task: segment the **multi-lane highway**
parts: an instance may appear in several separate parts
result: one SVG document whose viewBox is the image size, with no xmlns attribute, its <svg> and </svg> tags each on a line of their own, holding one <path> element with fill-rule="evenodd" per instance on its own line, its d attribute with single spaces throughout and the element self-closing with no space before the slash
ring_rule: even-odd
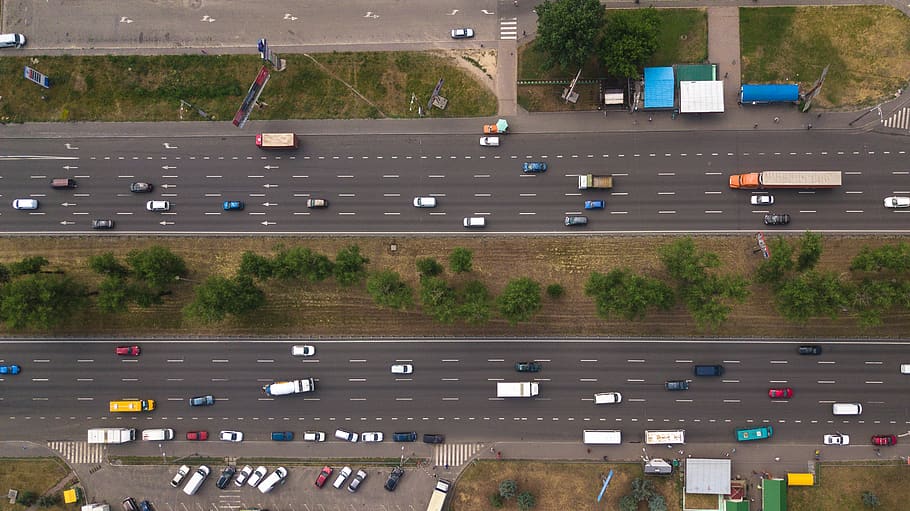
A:
<svg viewBox="0 0 910 511">
<path fill-rule="evenodd" d="M 620 429 L 632 441 L 645 429 L 685 428 L 690 442 L 731 442 L 733 429 L 751 424 L 773 424 L 778 443 L 814 443 L 833 431 L 856 435 L 856 442 L 872 434 L 906 432 L 910 427 L 910 414 L 905 397 L 910 376 L 899 374 L 898 364 L 910 362 L 910 349 L 899 343 L 866 342 L 825 344 L 822 356 L 799 356 L 793 342 L 657 341 L 653 342 L 577 341 L 504 342 L 500 341 L 449 342 L 319 341 L 315 358 L 290 357 L 288 342 L 219 342 L 144 341 L 140 358 L 116 357 L 113 342 L 5 342 L 0 362 L 21 364 L 22 374 L 3 376 L 0 387 L 3 418 L 0 433 L 6 438 L 83 439 L 87 428 L 100 426 L 173 427 L 181 439 L 188 430 L 241 429 L 249 440 L 266 440 L 271 429 L 335 431 L 336 426 L 356 430 L 439 432 L 454 441 L 491 440 L 579 440 L 582 429 Z M 273 380 L 316 377 L 316 393 L 276 398 L 267 397 L 259 388 Z M 538 380 L 541 394 L 535 399 L 496 399 L 497 381 L 525 381 Z M 108 400 L 124 398 L 157 399 L 158 410 L 141 414 L 108 414 Z M 864 411 L 860 417 L 833 417 L 830 406 L 834 402 L 862 402 Z M 724 364 L 727 372 L 720 378 L 693 377 L 694 363 Z M 624 401 L 618 405 L 593 405 L 594 392 L 621 391 Z M 540 360 L 544 370 L 538 373 L 516 373 L 512 364 L 525 360 Z M 213 407 L 190 408 L 186 398 L 212 393 L 218 401 Z M 663 388 L 667 379 L 690 379 L 690 391 L 669 392 Z M 770 400 L 768 388 L 794 388 L 792 400 Z M 392 375 L 389 368 L 395 362 L 412 363 L 416 371 L 411 375 Z"/>
<path fill-rule="evenodd" d="M 606 199 L 606 210 L 587 212 L 590 223 L 571 232 L 661 231 L 665 232 L 754 231 L 762 227 L 761 216 L 768 211 L 791 214 L 790 231 L 907 231 L 907 211 L 882 208 L 882 197 L 910 194 L 910 171 L 905 140 L 873 133 L 815 132 L 654 132 L 650 133 L 544 133 L 507 135 L 499 148 L 479 147 L 477 135 L 418 134 L 325 136 L 302 133 L 302 148 L 296 151 L 261 151 L 253 145 L 253 133 L 224 137 L 175 137 L 21 139 L 7 145 L 0 158 L 0 177 L 4 181 L 0 222 L 6 232 L 70 233 L 87 231 L 93 219 L 113 219 L 118 232 L 300 233 L 463 232 L 463 216 L 487 215 L 487 232 L 566 232 L 563 216 L 581 213 L 584 199 Z M 777 200 L 773 208 L 749 206 L 749 192 L 728 189 L 728 174 L 763 169 L 844 171 L 844 186 L 825 191 L 774 190 Z M 602 192 L 577 190 L 576 175 L 589 172 L 614 174 L 614 189 Z M 14 211 L 9 204 L 16 198 L 37 198 L 41 207 L 35 211 Z M 550 169 L 545 174 L 522 174 L 522 161 L 547 161 Z M 51 190 L 49 182 L 54 177 L 73 177 L 80 185 L 74 190 Z M 145 211 L 145 201 L 152 199 L 169 200 L 173 208 L 165 214 Z M 416 209 L 410 204 L 417 195 L 437 197 L 438 208 Z M 156 186 L 153 194 L 130 194 L 131 181 L 149 181 Z M 304 204 L 311 196 L 329 199 L 329 209 L 309 211 Z M 244 200 L 245 211 L 221 211 L 223 200 Z"/>
</svg>

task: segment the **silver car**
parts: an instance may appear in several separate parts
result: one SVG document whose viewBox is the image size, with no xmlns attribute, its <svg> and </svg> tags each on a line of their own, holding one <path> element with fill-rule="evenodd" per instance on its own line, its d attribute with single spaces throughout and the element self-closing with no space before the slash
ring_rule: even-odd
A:
<svg viewBox="0 0 910 511">
<path fill-rule="evenodd" d="M 437 204 L 436 198 L 432 197 L 415 197 L 413 201 L 413 206 L 419 208 L 435 208 Z"/>
<path fill-rule="evenodd" d="M 169 211 L 170 207 L 169 201 L 148 201 L 146 205 L 146 210 L 154 212 L 160 212 Z"/>
</svg>

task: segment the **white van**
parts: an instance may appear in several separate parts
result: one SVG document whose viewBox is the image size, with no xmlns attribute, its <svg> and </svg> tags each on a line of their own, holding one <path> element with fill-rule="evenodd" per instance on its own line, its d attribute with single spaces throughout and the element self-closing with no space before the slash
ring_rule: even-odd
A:
<svg viewBox="0 0 910 511">
<path fill-rule="evenodd" d="M 834 403 L 832 407 L 832 411 L 834 415 L 860 415 L 862 412 L 862 407 L 860 403 Z"/>
<path fill-rule="evenodd" d="M 485 217 L 465 217 L 463 220 L 464 227 L 469 228 L 481 228 L 485 227 Z"/>
<path fill-rule="evenodd" d="M 142 440 L 149 441 L 163 441 L 172 440 L 174 437 L 174 430 L 169 428 L 161 428 L 157 429 L 148 429 L 142 431 Z"/>
<path fill-rule="evenodd" d="M 7 48 L 11 47 L 20 48 L 26 44 L 26 39 L 24 35 L 15 33 L 10 33 L 6 34 L 0 34 L 0 48 Z"/>
<path fill-rule="evenodd" d="M 604 393 L 594 393 L 594 400 L 595 404 L 616 404 L 622 402 L 622 395 L 618 392 L 608 392 Z"/>
<path fill-rule="evenodd" d="M 259 484 L 257 488 L 260 492 L 264 494 L 269 492 L 279 483 L 283 484 L 288 474 L 287 469 L 283 467 L 278 467 L 275 471 Z"/>
<path fill-rule="evenodd" d="M 900 367 L 900 373 L 903 374 L 910 374 L 910 364 L 901 364 Z"/>
<path fill-rule="evenodd" d="M 583 435 L 583 440 L 584 444 L 605 445 L 616 445 L 621 444 L 621 431 L 617 430 L 584 430 Z"/>
<path fill-rule="evenodd" d="M 186 495 L 191 496 L 195 494 L 199 489 L 211 471 L 208 466 L 202 465 L 195 471 L 190 479 L 182 490 Z"/>
</svg>

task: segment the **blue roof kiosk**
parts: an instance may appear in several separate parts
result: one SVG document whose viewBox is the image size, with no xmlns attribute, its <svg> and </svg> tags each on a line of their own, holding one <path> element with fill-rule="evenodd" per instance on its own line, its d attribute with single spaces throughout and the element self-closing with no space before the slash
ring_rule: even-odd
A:
<svg viewBox="0 0 910 511">
<path fill-rule="evenodd" d="M 798 84 L 774 84 L 752 85 L 741 85 L 740 103 L 745 104 L 764 104 L 778 102 L 789 102 L 796 103 L 799 99 L 799 88 Z"/>
</svg>

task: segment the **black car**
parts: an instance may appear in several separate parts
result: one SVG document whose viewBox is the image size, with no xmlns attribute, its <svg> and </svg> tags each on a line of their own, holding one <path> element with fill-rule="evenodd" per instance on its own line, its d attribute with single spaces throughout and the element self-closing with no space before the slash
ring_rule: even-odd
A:
<svg viewBox="0 0 910 511">
<path fill-rule="evenodd" d="M 799 347 L 797 352 L 801 355 L 819 355 L 823 352 L 821 346 L 815 345 L 804 345 Z"/>
<path fill-rule="evenodd" d="M 786 225 L 790 223 L 790 214 L 775 214 L 771 213 L 765 215 L 763 220 L 765 225 Z"/>
<path fill-rule="evenodd" d="M 236 472 L 236 468 L 233 466 L 227 466 L 222 472 L 216 484 L 219 489 L 225 489 L 229 483 Z"/>
<path fill-rule="evenodd" d="M 93 219 L 92 222 L 92 229 L 112 229 L 114 226 L 114 221 L 109 219 Z"/>
<path fill-rule="evenodd" d="M 139 507 L 140 511 L 155 511 L 148 500 L 144 500 L 140 502 Z"/>
<path fill-rule="evenodd" d="M 689 386 L 689 382 L 686 380 L 671 380 L 665 382 L 665 386 L 666 390 L 671 391 L 681 391 L 688 390 Z"/>
<path fill-rule="evenodd" d="M 149 183 L 145 182 L 133 182 L 130 186 L 130 191 L 134 193 L 148 193 L 152 191 L 154 186 Z"/>
<path fill-rule="evenodd" d="M 539 372 L 541 369 L 541 365 L 537 362 L 517 362 L 514 367 L 517 372 Z"/>
<path fill-rule="evenodd" d="M 438 434 L 423 434 L 423 442 L 431 444 L 439 444 L 444 443 L 445 438 L 444 435 Z"/>
<path fill-rule="evenodd" d="M 416 441 L 417 437 L 417 432 L 393 432 L 393 441 L 398 442 L 412 442 Z"/>
<path fill-rule="evenodd" d="M 384 486 L 386 490 L 391 492 L 395 490 L 401 478 L 404 474 L 403 468 L 399 467 L 394 467 L 387 481 Z"/>
</svg>

